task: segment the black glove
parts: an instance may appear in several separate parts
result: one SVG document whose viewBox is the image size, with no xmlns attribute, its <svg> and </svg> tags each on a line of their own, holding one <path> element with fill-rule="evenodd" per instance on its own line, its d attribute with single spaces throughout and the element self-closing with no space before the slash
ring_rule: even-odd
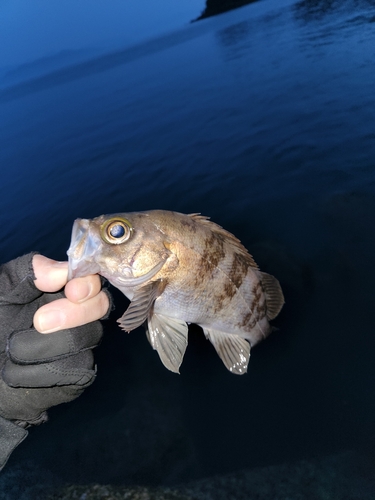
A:
<svg viewBox="0 0 375 500">
<path fill-rule="evenodd" d="M 77 398 L 95 379 L 95 374 L 92 348 L 99 344 L 102 334 L 102 327 L 99 320 L 73 329 L 63 330 L 48 334 L 41 334 L 33 328 L 33 315 L 43 305 L 64 296 L 63 292 L 51 293 L 43 293 L 34 286 L 35 277 L 32 266 L 33 254 L 29 254 L 0 266 L 0 471 L 4 465 L 12 451 L 27 435 L 26 427 L 46 422 L 47 418 L 46 410 L 51 407 Z"/>
</svg>

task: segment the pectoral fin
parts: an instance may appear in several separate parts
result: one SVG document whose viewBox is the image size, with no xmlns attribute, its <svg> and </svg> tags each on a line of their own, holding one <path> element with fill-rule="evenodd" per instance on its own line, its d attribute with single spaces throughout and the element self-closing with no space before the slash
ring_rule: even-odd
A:
<svg viewBox="0 0 375 500">
<path fill-rule="evenodd" d="M 205 328 L 204 329 L 205 335 L 211 342 L 215 348 L 217 353 L 228 370 L 233 373 L 241 375 L 246 373 L 250 355 L 250 343 L 238 335 L 225 333 L 221 331 Z"/>
<path fill-rule="evenodd" d="M 187 345 L 188 327 L 186 322 L 159 314 L 153 312 L 148 319 L 148 327 L 147 336 L 149 341 L 152 346 L 158 353 L 161 360 L 165 367 L 175 373 L 179 373 L 179 368 L 182 362 Z"/>
<path fill-rule="evenodd" d="M 131 303 L 128 308 L 118 322 L 125 331 L 130 332 L 145 322 L 155 300 L 159 294 L 159 289 L 160 281 L 149 283 L 146 285 L 137 289 L 134 295 Z"/>
</svg>

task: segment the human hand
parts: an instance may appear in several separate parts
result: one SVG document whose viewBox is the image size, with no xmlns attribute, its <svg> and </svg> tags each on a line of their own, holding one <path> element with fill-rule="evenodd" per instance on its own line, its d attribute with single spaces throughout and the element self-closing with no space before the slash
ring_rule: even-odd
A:
<svg viewBox="0 0 375 500">
<path fill-rule="evenodd" d="M 68 262 L 58 262 L 41 255 L 34 255 L 32 263 L 36 279 L 35 286 L 40 290 L 44 292 L 56 292 L 64 287 L 65 297 L 56 300 L 41 307 L 34 315 L 34 326 L 37 331 L 41 333 L 49 333 L 68 328 L 73 328 L 102 318 L 107 312 L 109 308 L 109 301 L 108 296 L 105 292 L 101 291 L 101 283 L 99 275 L 91 275 L 84 277 L 73 279 L 67 283 L 68 275 Z"/>
<path fill-rule="evenodd" d="M 94 276 L 72 280 L 65 286 L 65 295 L 60 290 L 67 281 L 67 264 L 56 262 L 39 255 L 29 254 L 0 266 L 0 470 L 13 450 L 27 435 L 26 427 L 40 424 L 47 420 L 47 409 L 55 405 L 73 400 L 81 394 L 95 379 L 92 350 L 100 341 L 102 334 L 102 327 L 99 321 L 93 321 L 106 313 L 110 301 L 106 293 L 100 291 L 100 277 Z M 42 336 L 33 325 L 33 319 L 38 330 L 50 333 Z"/>
</svg>

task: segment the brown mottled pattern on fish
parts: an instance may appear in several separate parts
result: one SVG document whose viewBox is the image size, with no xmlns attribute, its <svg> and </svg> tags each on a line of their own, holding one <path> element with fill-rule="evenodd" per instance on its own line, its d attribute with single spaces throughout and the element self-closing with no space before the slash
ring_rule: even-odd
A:
<svg viewBox="0 0 375 500">
<path fill-rule="evenodd" d="M 243 374 L 246 370 L 250 352 L 249 343 L 253 346 L 270 332 L 269 319 L 277 315 L 283 304 L 283 295 L 276 279 L 260 271 L 252 257 L 236 238 L 219 226 L 198 214 L 187 215 L 169 211 L 155 211 L 101 216 L 91 220 L 77 220 L 74 225 L 71 246 L 69 250 L 70 277 L 96 272 L 101 274 L 131 299 L 131 304 L 119 322 L 125 330 L 130 331 L 147 320 L 148 326 L 148 338 L 167 368 L 178 372 L 187 343 L 187 323 L 195 323 L 201 326 L 228 369 L 234 373 Z"/>
</svg>

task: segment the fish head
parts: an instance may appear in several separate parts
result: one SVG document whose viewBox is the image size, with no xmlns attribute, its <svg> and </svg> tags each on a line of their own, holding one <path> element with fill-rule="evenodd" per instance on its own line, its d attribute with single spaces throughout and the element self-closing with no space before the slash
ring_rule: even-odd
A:
<svg viewBox="0 0 375 500">
<path fill-rule="evenodd" d="M 99 273 L 131 299 L 131 289 L 152 279 L 161 269 L 171 254 L 166 245 L 166 237 L 145 211 L 139 213 L 102 215 L 93 219 L 76 219 L 73 226 L 70 246 L 67 253 L 69 258 L 69 266 L 68 279 Z"/>
</svg>

